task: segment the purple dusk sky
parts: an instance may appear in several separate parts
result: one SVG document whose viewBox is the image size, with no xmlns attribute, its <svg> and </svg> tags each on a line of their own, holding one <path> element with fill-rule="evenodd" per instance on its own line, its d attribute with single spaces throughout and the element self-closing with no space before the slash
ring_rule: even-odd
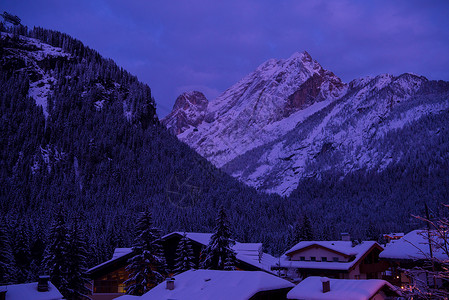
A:
<svg viewBox="0 0 449 300">
<path fill-rule="evenodd" d="M 389 73 L 396 75 L 406 72 L 412 72 L 434 79 L 449 80 L 449 1 L 418 1 L 410 0 L 390 1 L 288 1 L 235 0 L 218 1 L 204 0 L 174 1 L 63 0 L 30 1 L 12 0 L 2 0 L 0 8 L 20 17 L 24 25 L 45 27 L 67 33 L 100 52 L 105 57 L 111 58 L 151 87 L 158 106 L 158 114 L 161 118 L 169 112 L 177 96 L 185 90 L 200 90 L 211 100 L 266 60 L 272 58 L 287 58 L 294 52 L 307 50 L 324 68 L 332 71 L 346 82 L 361 76 Z"/>
</svg>

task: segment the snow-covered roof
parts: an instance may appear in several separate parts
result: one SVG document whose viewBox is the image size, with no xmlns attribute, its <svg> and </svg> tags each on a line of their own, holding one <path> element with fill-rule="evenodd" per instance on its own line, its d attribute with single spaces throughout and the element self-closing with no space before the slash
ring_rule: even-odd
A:
<svg viewBox="0 0 449 300">
<path fill-rule="evenodd" d="M 144 300 L 150 300 L 155 299 L 159 300 L 172 299 L 203 299 L 226 300 L 231 299 L 235 300 L 244 299 L 248 299 L 258 292 L 264 291 L 281 289 L 294 287 L 294 285 L 288 281 L 261 271 L 228 271 L 206 270 L 190 270 L 175 276 L 174 284 L 175 288 L 171 290 L 166 289 L 166 283 L 164 282 L 155 287 L 141 297 Z"/>
<path fill-rule="evenodd" d="M 262 253 L 262 243 L 241 243 L 236 241 L 235 245 L 232 247 L 236 254 L 236 258 L 239 260 L 254 266 L 258 268 L 272 273 L 271 266 L 278 260 L 272 256 L 266 253 Z M 204 233 L 186 232 L 186 237 L 203 245 L 206 246 L 209 244 L 210 239 L 213 234 L 211 233 Z M 184 232 L 173 232 L 166 235 L 161 238 L 163 240 L 173 235 L 184 235 Z"/>
<path fill-rule="evenodd" d="M 276 264 L 277 261 L 278 263 L 278 259 L 266 253 L 262 253 L 260 260 L 259 261 L 259 257 L 254 256 L 250 255 L 241 254 L 237 252 L 236 258 L 241 261 L 247 263 L 260 269 L 272 273 L 274 273 L 271 269 L 272 266 Z"/>
<path fill-rule="evenodd" d="M 132 252 L 132 248 L 115 248 L 114 251 L 112 258 L 112 260 L 113 260 L 128 254 Z"/>
<path fill-rule="evenodd" d="M 186 232 L 185 234 L 189 239 L 197 242 L 204 245 L 208 245 L 209 242 L 211 237 L 214 234 L 210 233 L 202 233 L 190 232 Z M 163 240 L 173 235 L 179 235 L 183 236 L 184 234 L 184 232 L 173 232 L 166 235 L 161 238 Z"/>
<path fill-rule="evenodd" d="M 373 241 L 365 241 L 353 246 L 353 243 L 350 241 L 301 241 L 286 252 L 285 255 L 289 255 L 293 252 L 315 245 L 321 246 L 348 256 L 355 255 L 359 254 L 361 252 L 365 252 L 373 245 L 377 243 Z"/>
<path fill-rule="evenodd" d="M 400 296 L 400 293 L 389 283 L 383 280 L 378 279 L 362 280 L 338 279 L 329 279 L 330 283 L 330 291 L 323 294 L 322 283 L 322 277 L 311 276 L 302 281 L 287 294 L 288 299 L 319 300 L 339 300 L 343 299 L 348 300 L 368 300 L 373 296 L 381 289 L 385 286 L 394 293 Z"/>
<path fill-rule="evenodd" d="M 262 243 L 242 243 L 236 242 L 236 243 L 233 248 L 237 251 L 248 251 L 255 252 L 260 251 L 262 247 Z"/>
<path fill-rule="evenodd" d="M 427 235 L 427 230 L 415 230 L 410 232 L 400 239 L 392 241 L 386 245 L 385 249 L 379 256 L 386 259 L 395 259 L 412 260 L 425 259 L 430 257 L 429 242 Z M 448 259 L 448 255 L 445 254 L 441 248 L 434 246 L 432 251 L 435 258 L 442 259 Z M 431 236 L 434 236 L 436 234 L 431 230 Z"/>
<path fill-rule="evenodd" d="M 278 260 L 269 254 L 262 252 L 262 243 L 244 243 L 236 242 L 233 248 L 236 253 L 236 258 L 241 261 L 247 263 L 260 269 L 272 273 L 271 268 Z M 116 260 L 132 252 L 132 248 L 116 248 L 111 259 L 93 267 L 86 272 L 91 273 L 114 262 Z M 191 240 L 206 246 L 209 244 L 210 239 L 213 234 L 211 233 L 206 233 L 186 232 L 186 236 Z M 174 235 L 184 236 L 184 232 L 173 232 L 166 235 L 161 238 L 163 240 Z"/>
<path fill-rule="evenodd" d="M 19 284 L 3 286 L 0 286 L 0 291 L 6 290 L 6 296 L 5 300 L 31 299 L 36 300 L 56 300 L 63 299 L 62 295 L 54 285 L 50 282 L 48 282 L 49 289 L 45 292 L 39 292 L 37 289 L 38 282 L 33 282 L 31 283 Z"/>
<path fill-rule="evenodd" d="M 352 268 L 370 249 L 376 245 L 382 249 L 382 248 L 376 241 L 364 241 L 352 247 L 352 242 L 348 241 L 304 241 L 299 243 L 286 252 L 280 259 L 279 261 L 275 262 L 274 266 L 278 266 L 289 268 L 312 269 L 341 270 L 348 270 Z M 349 256 L 355 256 L 355 258 L 348 262 L 338 262 L 328 261 L 324 262 L 318 261 L 293 261 L 286 255 L 291 253 L 314 245 L 318 245 Z"/>
<path fill-rule="evenodd" d="M 113 255 L 111 259 L 95 266 L 91 268 L 88 270 L 87 271 L 88 274 L 93 272 L 112 263 L 118 259 L 125 256 L 126 255 L 130 254 L 132 252 L 132 248 L 115 248 Z"/>
</svg>

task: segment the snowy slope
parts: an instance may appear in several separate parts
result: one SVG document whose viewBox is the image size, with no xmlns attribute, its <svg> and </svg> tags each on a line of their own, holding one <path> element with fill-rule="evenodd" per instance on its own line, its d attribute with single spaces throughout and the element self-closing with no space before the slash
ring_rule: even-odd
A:
<svg viewBox="0 0 449 300">
<path fill-rule="evenodd" d="M 346 91 L 347 86 L 337 77 L 332 73 L 323 69 L 307 52 L 293 54 L 289 59 L 281 60 L 270 60 L 258 67 L 255 71 L 244 78 L 213 101 L 208 104 L 206 111 L 200 111 L 205 116 L 200 122 L 197 118 L 192 122 L 183 123 L 182 127 L 174 128 L 172 121 L 171 126 L 173 132 L 179 133 L 178 137 L 187 143 L 220 168 L 227 162 L 253 148 L 271 141 L 276 137 L 287 132 L 295 126 L 297 122 L 329 104 L 331 100 L 337 98 Z M 171 116 L 181 113 L 182 107 L 176 104 L 172 113 L 161 122 L 169 124 Z"/>
<path fill-rule="evenodd" d="M 382 171 L 390 165 L 399 162 L 403 154 L 400 149 L 389 149 L 387 140 L 390 132 L 397 132 L 427 116 L 444 112 L 449 108 L 448 88 L 445 82 L 430 82 L 424 77 L 409 73 L 398 76 L 387 74 L 357 79 L 345 84 L 331 72 L 325 70 L 305 52 L 295 54 L 287 60 L 269 60 L 208 104 L 203 122 L 184 124 L 183 129 L 177 131 L 179 139 L 185 142 L 217 166 L 247 184 L 267 192 L 288 195 L 295 189 L 301 178 L 315 176 L 330 170 L 346 174 L 352 171 L 361 169 Z M 180 113 L 178 106 L 172 113 Z"/>
<path fill-rule="evenodd" d="M 398 77 L 387 75 L 380 75 L 357 87 L 357 82 L 351 83 L 347 94 L 334 102 L 323 110 L 300 123 L 291 131 L 271 143 L 247 153 L 224 166 L 224 170 L 248 184 L 269 192 L 288 194 L 295 188 L 302 177 L 317 176 L 326 171 L 340 172 L 344 174 L 361 169 L 381 171 L 391 164 L 400 161 L 402 154 L 400 149 L 389 148 L 388 134 L 393 131 L 397 131 L 427 115 L 446 111 L 449 107 L 449 98 L 446 96 L 433 103 L 429 101 L 420 101 L 424 94 L 416 94 L 420 86 L 427 83 L 427 79 L 409 74 L 404 74 Z M 402 149 L 407 152 L 414 149 Z"/>
<path fill-rule="evenodd" d="M 13 61 L 19 61 L 19 63 L 24 63 L 23 68 L 27 70 L 30 78 L 30 84 L 28 96 L 32 97 L 36 102 L 36 104 L 43 107 L 43 112 L 46 117 L 48 116 L 47 105 L 47 99 L 51 94 L 52 87 L 56 80 L 51 73 L 44 70 L 43 64 L 44 64 L 51 60 L 60 59 L 70 59 L 71 55 L 63 51 L 63 49 L 46 44 L 36 39 L 22 36 L 18 36 L 20 47 L 11 48 L 7 47 L 4 48 L 5 52 L 3 59 Z M 1 39 L 12 38 L 12 35 L 7 33 L 1 32 Z"/>
</svg>

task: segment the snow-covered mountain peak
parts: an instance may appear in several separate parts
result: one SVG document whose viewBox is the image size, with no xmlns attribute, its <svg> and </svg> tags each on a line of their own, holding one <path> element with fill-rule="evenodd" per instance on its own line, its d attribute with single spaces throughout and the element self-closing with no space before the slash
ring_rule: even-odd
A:
<svg viewBox="0 0 449 300">
<path fill-rule="evenodd" d="M 433 105 L 420 102 L 418 95 L 426 95 L 426 89 L 421 89 L 429 81 L 424 77 L 409 73 L 397 76 L 386 74 L 358 78 L 347 84 L 330 71 L 326 70 L 306 52 L 298 52 L 286 59 L 272 59 L 268 60 L 208 104 L 205 110 L 197 109 L 197 101 L 195 105 L 183 103 L 176 106 L 176 113 L 184 118 L 185 122 L 166 122 L 179 139 L 187 143 L 199 153 L 226 172 L 248 184 L 262 190 L 287 195 L 295 188 L 301 178 L 315 175 L 333 169 L 345 174 L 352 170 L 377 168 L 381 171 L 389 164 L 400 159 L 400 154 L 394 155 L 387 150 L 381 157 L 371 145 L 378 142 L 392 130 L 397 130 L 431 112 L 439 112 L 449 104 L 443 102 Z M 184 117 L 189 111 L 194 117 Z M 193 106 L 195 114 L 191 113 Z"/>
<path fill-rule="evenodd" d="M 196 91 L 190 91 L 182 93 L 176 100 L 172 112 L 163 119 L 162 122 L 170 131 L 175 134 L 179 134 L 183 132 L 191 126 L 195 127 L 199 124 L 204 120 L 206 110 L 208 105 L 208 101 L 204 94 L 200 92 Z"/>
<path fill-rule="evenodd" d="M 189 91 L 181 94 L 176 100 L 173 109 L 176 110 L 182 109 L 185 110 L 197 108 L 200 110 L 205 110 L 207 106 L 208 102 L 204 94 L 198 91 Z"/>
<path fill-rule="evenodd" d="M 177 105 L 171 113 L 163 120 L 164 124 L 182 140 L 186 142 L 215 164 L 219 166 L 251 149 L 268 142 L 291 129 L 306 116 L 329 104 L 346 92 L 347 85 L 331 72 L 326 70 L 306 52 L 298 52 L 286 59 L 271 59 L 263 63 L 254 71 L 246 76 L 215 99 L 208 103 L 206 111 L 199 109 L 192 110 L 188 105 Z"/>
</svg>

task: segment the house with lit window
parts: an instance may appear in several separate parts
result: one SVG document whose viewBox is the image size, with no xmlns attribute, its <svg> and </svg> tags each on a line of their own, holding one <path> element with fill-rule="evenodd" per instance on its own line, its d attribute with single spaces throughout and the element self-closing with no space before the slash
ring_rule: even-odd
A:
<svg viewBox="0 0 449 300">
<path fill-rule="evenodd" d="M 280 276 L 288 278 L 294 281 L 299 281 L 310 276 L 319 276 L 340 279 L 381 279 L 383 273 L 388 267 L 387 263 L 379 260 L 379 254 L 384 250 L 376 241 L 367 241 L 355 242 L 350 240 L 348 236 L 344 236 L 342 241 L 301 241 L 283 254 L 279 260 L 272 269 L 278 271 Z"/>
<path fill-rule="evenodd" d="M 431 286 L 435 284 L 438 288 L 444 284 L 441 278 L 434 278 L 427 272 L 433 268 L 436 270 L 441 270 L 441 266 L 438 265 L 438 261 L 447 261 L 449 257 L 445 249 L 446 241 L 442 240 L 438 238 L 438 233 L 433 230 L 415 230 L 404 235 L 401 239 L 393 240 L 386 245 L 385 249 L 380 255 L 380 259 L 388 263 L 389 267 L 384 278 L 395 285 L 406 289 L 415 285 L 414 280 Z M 409 277 L 405 270 L 410 270 L 415 268 L 415 278 Z M 429 263 L 431 260 L 432 256 L 435 262 L 433 266 Z M 433 244 L 429 246 L 429 234 Z"/>
<path fill-rule="evenodd" d="M 124 282 L 129 277 L 126 268 L 129 259 L 133 256 L 132 248 L 116 248 L 111 259 L 92 268 L 87 273 L 90 279 L 90 287 L 92 290 L 91 300 L 107 300 L 122 296 L 126 292 Z M 273 273 L 271 267 L 278 259 L 262 251 L 262 243 L 244 243 L 236 242 L 233 248 L 236 253 L 236 269 L 248 271 L 262 271 L 268 273 Z M 169 270 L 173 270 L 175 265 L 175 260 L 177 256 L 176 252 L 178 244 L 184 233 L 182 232 L 173 232 L 162 237 L 160 241 L 163 248 L 167 266 Z M 194 263 L 198 266 L 200 261 L 201 253 L 209 243 L 212 233 L 195 233 L 187 232 L 186 235 L 190 241 L 194 255 Z"/>
</svg>

